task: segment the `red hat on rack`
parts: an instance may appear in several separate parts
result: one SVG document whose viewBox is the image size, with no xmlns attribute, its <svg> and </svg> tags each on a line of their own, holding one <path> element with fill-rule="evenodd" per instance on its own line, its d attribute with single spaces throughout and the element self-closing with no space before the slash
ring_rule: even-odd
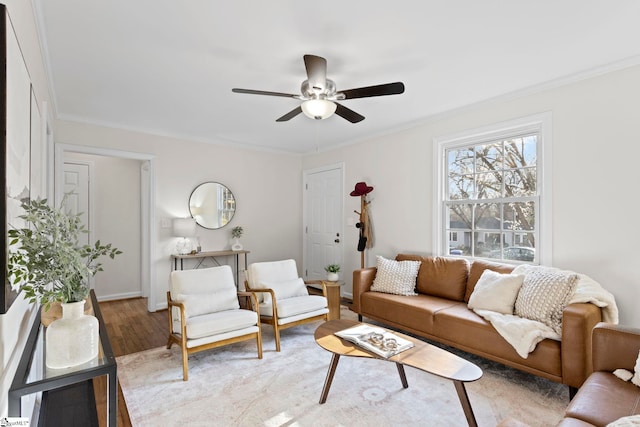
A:
<svg viewBox="0 0 640 427">
<path fill-rule="evenodd" d="M 362 196 L 367 194 L 373 190 L 374 189 L 372 186 L 368 186 L 365 182 L 359 182 L 355 185 L 355 189 L 349 194 L 352 196 Z"/>
</svg>

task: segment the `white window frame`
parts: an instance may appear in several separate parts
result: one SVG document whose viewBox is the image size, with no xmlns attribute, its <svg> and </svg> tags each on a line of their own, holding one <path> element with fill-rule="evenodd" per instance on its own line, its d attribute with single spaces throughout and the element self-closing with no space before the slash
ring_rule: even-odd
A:
<svg viewBox="0 0 640 427">
<path fill-rule="evenodd" d="M 536 131 L 540 136 L 537 147 L 537 186 L 539 193 L 539 203 L 536 221 L 536 248 L 537 262 L 542 265 L 552 265 L 552 152 L 552 115 L 550 111 L 542 113 L 441 137 L 435 137 L 433 147 L 434 169 L 434 193 L 436 200 L 434 205 L 433 246 L 435 255 L 444 256 L 449 256 L 446 219 L 445 192 L 446 178 L 444 174 L 447 169 L 446 164 L 446 149 L 474 145 L 491 140 L 499 139 L 521 134 L 528 131 Z"/>
</svg>

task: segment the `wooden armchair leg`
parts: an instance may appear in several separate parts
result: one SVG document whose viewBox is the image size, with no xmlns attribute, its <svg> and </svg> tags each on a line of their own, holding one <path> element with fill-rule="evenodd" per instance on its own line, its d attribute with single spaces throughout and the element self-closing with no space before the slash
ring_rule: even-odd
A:
<svg viewBox="0 0 640 427">
<path fill-rule="evenodd" d="M 280 332 L 279 327 L 276 320 L 276 322 L 274 322 L 274 330 L 276 345 L 276 351 L 279 352 L 281 351 L 280 338 Z"/>
<path fill-rule="evenodd" d="M 257 334 L 256 340 L 257 342 L 257 346 L 258 358 L 261 359 L 262 359 L 263 355 L 262 354 L 262 342 L 260 330 Z"/>
<path fill-rule="evenodd" d="M 182 354 L 183 374 L 183 381 L 188 381 L 188 353 L 186 347 L 182 346 Z"/>
</svg>

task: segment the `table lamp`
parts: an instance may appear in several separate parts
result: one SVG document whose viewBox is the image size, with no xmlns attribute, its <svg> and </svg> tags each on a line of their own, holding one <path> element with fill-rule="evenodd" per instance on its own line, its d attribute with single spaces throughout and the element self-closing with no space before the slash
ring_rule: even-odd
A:
<svg viewBox="0 0 640 427">
<path fill-rule="evenodd" d="M 189 238 L 196 235 L 196 221 L 192 218 L 175 218 L 173 221 L 173 235 L 180 238 L 176 245 L 177 252 L 182 255 L 190 253 L 192 249 L 192 244 Z"/>
</svg>

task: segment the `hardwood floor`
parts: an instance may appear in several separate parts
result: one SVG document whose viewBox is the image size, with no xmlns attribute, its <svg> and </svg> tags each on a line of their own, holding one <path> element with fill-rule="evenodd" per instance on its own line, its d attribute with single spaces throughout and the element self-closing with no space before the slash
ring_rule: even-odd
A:
<svg viewBox="0 0 640 427">
<path fill-rule="evenodd" d="M 152 313 L 147 311 L 147 298 L 136 298 L 125 300 L 101 302 L 99 304 L 113 349 L 114 355 L 117 357 L 166 345 L 168 334 L 168 322 L 166 309 Z M 94 380 L 94 386 L 100 426 L 106 426 L 106 377 L 99 377 Z M 120 386 L 118 386 L 118 418 L 117 423 L 118 427 L 128 427 L 132 426 Z"/>
</svg>

